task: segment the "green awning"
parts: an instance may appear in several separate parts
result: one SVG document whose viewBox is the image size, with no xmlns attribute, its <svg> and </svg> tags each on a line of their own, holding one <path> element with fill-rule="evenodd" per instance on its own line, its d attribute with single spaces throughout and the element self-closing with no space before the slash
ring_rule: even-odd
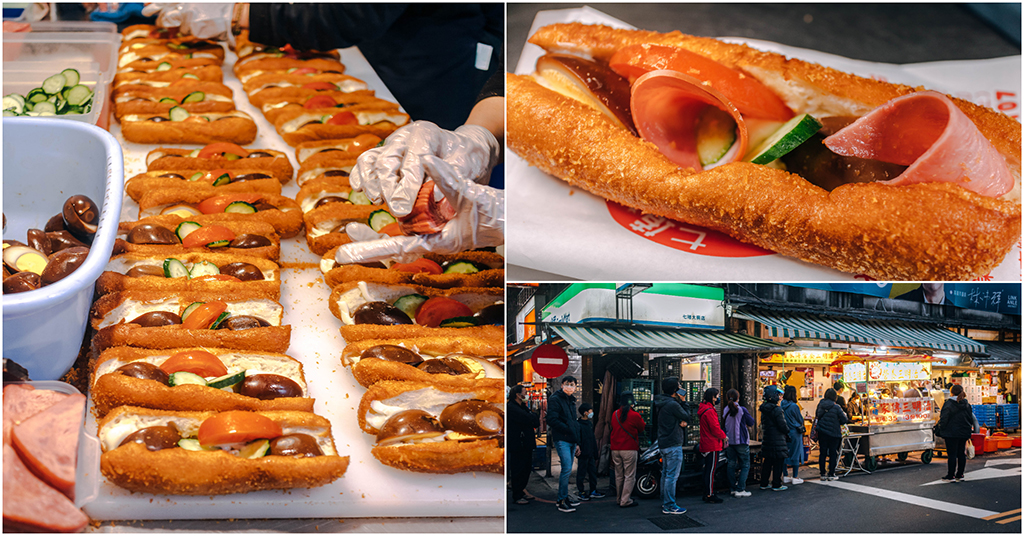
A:
<svg viewBox="0 0 1024 536">
<path fill-rule="evenodd" d="M 560 325 L 550 324 L 550 327 L 580 354 L 627 353 L 731 353 L 780 351 L 790 347 L 746 335 L 712 331 L 676 330 L 656 330 L 636 328 L 616 328 L 590 327 L 586 325 Z"/>
<path fill-rule="evenodd" d="M 976 356 L 972 359 L 979 365 L 996 364 L 1017 364 L 1021 363 L 1021 342 L 1016 342 L 982 341 L 987 351 L 991 355 L 987 356 Z"/>
<path fill-rule="evenodd" d="M 812 339 L 853 343 L 860 343 L 894 347 L 926 348 L 975 354 L 986 354 L 985 345 L 941 327 L 916 322 L 886 319 L 857 319 L 846 317 L 816 315 L 811 313 L 764 311 L 752 307 L 735 313 L 734 317 L 758 322 L 765 325 L 773 337 L 785 337 L 797 339 Z"/>
</svg>

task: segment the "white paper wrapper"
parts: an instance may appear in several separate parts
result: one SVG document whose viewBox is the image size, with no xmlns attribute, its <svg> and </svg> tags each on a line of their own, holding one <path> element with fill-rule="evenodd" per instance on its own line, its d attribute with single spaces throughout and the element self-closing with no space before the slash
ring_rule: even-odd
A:
<svg viewBox="0 0 1024 536">
<path fill-rule="evenodd" d="M 645 237 L 616 222 L 604 199 L 573 187 L 533 167 L 512 152 L 506 150 L 507 212 L 506 244 L 508 264 L 584 280 L 604 280 L 789 281 L 864 280 L 867 276 L 841 272 L 775 254 L 734 257 L 738 242 L 721 235 L 706 236 L 686 224 L 636 212 L 625 222 Z M 726 37 L 725 41 L 743 44 L 887 82 L 926 87 L 1006 112 L 1020 120 L 1021 57 L 897 65 L 861 61 L 760 40 Z M 619 28 L 633 27 L 593 9 L 585 8 L 538 12 L 529 35 L 543 26 L 560 22 L 600 23 Z M 1021 250 L 1019 241 L 999 266 L 981 280 L 1018 282 L 1021 278 Z M 530 74 L 543 51 L 539 47 L 526 43 L 515 73 Z M 652 241 L 656 239 L 676 246 L 672 247 Z"/>
</svg>

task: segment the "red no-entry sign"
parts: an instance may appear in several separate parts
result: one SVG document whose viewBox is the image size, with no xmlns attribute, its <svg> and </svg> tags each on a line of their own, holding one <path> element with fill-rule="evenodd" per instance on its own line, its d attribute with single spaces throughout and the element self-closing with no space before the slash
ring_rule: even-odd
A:
<svg viewBox="0 0 1024 536">
<path fill-rule="evenodd" d="M 550 344 L 546 344 L 537 347 L 534 351 L 531 358 L 531 363 L 535 372 L 545 378 L 555 378 L 559 377 L 565 373 L 568 367 L 569 361 L 565 350 L 560 347 Z"/>
</svg>

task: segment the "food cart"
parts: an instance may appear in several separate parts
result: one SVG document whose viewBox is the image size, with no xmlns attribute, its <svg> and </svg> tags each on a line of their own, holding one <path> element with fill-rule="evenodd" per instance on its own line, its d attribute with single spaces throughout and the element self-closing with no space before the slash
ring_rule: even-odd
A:
<svg viewBox="0 0 1024 536">
<path fill-rule="evenodd" d="M 851 470 L 855 467 L 871 472 L 878 466 L 878 456 L 895 454 L 900 462 L 906 460 L 910 452 L 920 451 L 922 463 L 927 464 L 931 462 L 935 445 L 932 429 L 934 422 L 933 400 L 923 393 L 921 397 L 907 398 L 893 398 L 887 392 L 885 385 L 927 380 L 930 376 L 930 364 L 938 359 L 925 355 L 874 356 L 846 354 L 832 361 L 832 368 L 841 367 L 843 380 L 855 389 L 859 402 L 852 396 L 848 404 L 860 404 L 858 414 L 852 417 L 848 429 L 854 440 L 844 440 L 842 458 L 843 466 Z M 864 455 L 863 465 L 855 459 L 855 455 Z"/>
</svg>

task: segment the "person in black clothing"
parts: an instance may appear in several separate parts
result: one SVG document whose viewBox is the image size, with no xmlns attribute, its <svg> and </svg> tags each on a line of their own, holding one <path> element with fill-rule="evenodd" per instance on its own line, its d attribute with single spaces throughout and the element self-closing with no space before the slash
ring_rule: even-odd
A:
<svg viewBox="0 0 1024 536">
<path fill-rule="evenodd" d="M 654 397 L 654 412 L 656 416 L 657 436 L 657 444 L 663 460 L 662 476 L 660 481 L 662 500 L 662 513 L 668 515 L 682 515 L 687 510 L 676 503 L 676 492 L 677 482 L 683 466 L 684 459 L 682 449 L 684 438 L 684 430 L 690 419 L 690 415 L 682 405 L 686 403 L 684 390 L 680 389 L 678 377 L 663 378 L 661 385 L 662 393 Z"/>
<path fill-rule="evenodd" d="M 784 413 L 779 403 L 782 394 L 776 386 L 770 385 L 764 389 L 763 398 L 764 402 L 760 407 L 762 430 L 763 435 L 761 448 L 762 460 L 760 483 L 760 489 L 765 490 L 770 488 L 775 491 L 782 491 L 789 488 L 783 484 L 783 472 L 785 460 L 788 455 L 789 428 Z"/>
<path fill-rule="evenodd" d="M 837 480 L 836 471 L 839 455 L 839 449 L 842 439 L 842 425 L 846 424 L 849 420 L 846 413 L 836 401 L 838 397 L 836 389 L 827 389 L 822 400 L 818 404 L 815 415 L 817 429 L 819 452 L 819 469 L 821 481 Z M 826 456 L 828 460 L 828 471 L 826 474 Z"/>
<path fill-rule="evenodd" d="M 556 507 L 563 512 L 574 512 L 579 503 L 569 499 L 568 487 L 572 468 L 574 455 L 579 455 L 580 450 L 579 445 L 581 440 L 580 427 L 576 419 L 576 402 L 573 396 L 577 385 L 576 379 L 571 376 L 564 376 L 561 381 L 561 388 L 548 398 L 546 422 L 550 430 L 550 440 L 558 455 L 560 463 L 559 483 Z"/>
<path fill-rule="evenodd" d="M 837 394 L 835 401 L 846 414 L 849 415 L 849 412 L 847 408 L 847 404 L 845 398 L 839 393 L 842 393 L 844 389 L 842 381 L 837 381 L 833 383 L 833 388 Z"/>
<path fill-rule="evenodd" d="M 947 451 L 947 462 L 948 466 L 947 475 L 941 479 L 947 482 L 963 482 L 966 463 L 966 444 L 970 439 L 974 428 L 972 420 L 973 410 L 967 400 L 962 386 L 957 384 L 950 388 L 951 398 L 946 399 L 940 411 L 940 418 L 938 423 L 940 436 L 945 440 Z"/>
<path fill-rule="evenodd" d="M 528 409 L 525 403 L 524 388 L 522 384 L 511 387 L 506 408 L 508 435 L 507 439 L 508 463 L 512 492 L 512 500 L 517 504 L 529 504 L 525 491 L 532 468 L 532 458 L 536 445 L 535 429 L 539 427 L 539 417 Z"/>
<path fill-rule="evenodd" d="M 602 498 L 606 496 L 597 490 L 597 445 L 593 423 L 593 410 L 591 405 L 583 402 L 578 409 L 580 416 L 578 420 L 581 438 L 578 451 L 577 480 L 578 497 L 582 501 L 587 501 L 593 498 Z M 591 492 L 589 495 L 585 489 L 586 479 L 589 479 Z"/>
</svg>

